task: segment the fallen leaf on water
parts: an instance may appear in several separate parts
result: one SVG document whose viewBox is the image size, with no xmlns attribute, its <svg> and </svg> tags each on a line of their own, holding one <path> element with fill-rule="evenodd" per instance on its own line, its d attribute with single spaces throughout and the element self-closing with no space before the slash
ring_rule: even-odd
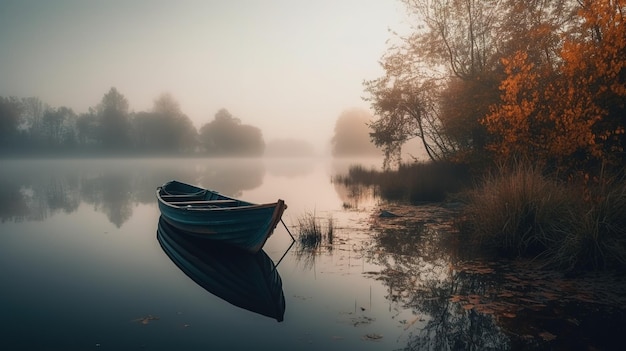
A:
<svg viewBox="0 0 626 351">
<path fill-rule="evenodd" d="M 491 268 L 487 267 L 476 267 L 476 268 L 468 270 L 468 273 L 479 274 L 490 274 L 494 272 L 495 271 Z"/>
<path fill-rule="evenodd" d="M 376 319 L 365 316 L 359 316 L 361 317 L 357 317 L 351 318 L 351 321 L 352 325 L 356 327 L 356 326 L 368 324 L 372 323 L 372 322 Z"/>
<path fill-rule="evenodd" d="M 578 319 L 574 318 L 571 318 L 567 319 L 568 322 L 577 326 L 580 325 L 580 321 Z"/>
<path fill-rule="evenodd" d="M 409 328 L 419 320 L 420 320 L 420 317 L 418 316 L 416 317 L 412 320 L 406 323 L 406 327 L 405 325 L 404 330 L 407 330 Z"/>
<path fill-rule="evenodd" d="M 543 332 L 538 335 L 545 341 L 551 341 L 555 339 L 556 339 L 556 335 L 552 334 L 548 332 Z"/>
<path fill-rule="evenodd" d="M 534 311 L 539 311 L 545 308 L 547 306 L 544 304 L 535 304 L 527 306 L 530 309 Z"/>
<path fill-rule="evenodd" d="M 561 297 L 560 296 L 554 293 L 548 292 L 541 292 L 540 295 L 543 295 L 546 299 L 551 300 L 557 300 Z"/>
<path fill-rule="evenodd" d="M 139 323 L 143 325 L 145 325 L 149 324 L 149 322 L 154 320 L 158 320 L 161 319 L 157 316 L 148 315 L 148 316 L 143 317 L 133 320 L 134 321 Z"/>
<path fill-rule="evenodd" d="M 483 314 L 494 314 L 495 312 L 496 311 L 486 305 L 482 304 L 484 305 L 477 305 L 475 308 L 476 311 Z"/>
<path fill-rule="evenodd" d="M 513 313 L 506 312 L 502 314 L 503 317 L 510 318 L 514 318 L 517 316 L 515 315 L 517 314 Z"/>
<path fill-rule="evenodd" d="M 536 300 L 528 298 L 522 297 L 520 297 L 519 300 L 525 302 L 533 304 L 540 304 L 540 302 Z"/>
<path fill-rule="evenodd" d="M 480 302 L 480 297 L 476 295 L 472 295 L 468 297 L 468 302 L 471 304 L 479 304 Z"/>
<path fill-rule="evenodd" d="M 467 305 L 463 305 L 463 309 L 468 310 L 470 310 L 474 308 L 476 306 L 472 304 L 465 304 Z"/>
<path fill-rule="evenodd" d="M 365 341 L 366 340 L 378 340 L 383 338 L 383 336 L 379 334 L 375 333 L 369 333 L 364 336 Z"/>
<path fill-rule="evenodd" d="M 458 295 L 454 295 L 450 297 L 450 302 L 458 302 L 462 300 L 462 297 Z"/>
</svg>

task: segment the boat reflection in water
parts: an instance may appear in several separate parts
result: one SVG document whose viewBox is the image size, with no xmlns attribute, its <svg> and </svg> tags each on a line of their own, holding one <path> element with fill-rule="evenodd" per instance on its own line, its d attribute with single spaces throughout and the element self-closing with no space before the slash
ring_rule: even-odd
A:
<svg viewBox="0 0 626 351">
<path fill-rule="evenodd" d="M 282 288 L 282 281 L 273 262 L 265 252 L 261 250 L 254 254 L 232 247 L 210 241 L 199 239 L 189 236 L 168 224 L 162 217 L 158 222 L 157 238 L 162 248 L 172 261 L 188 276 L 198 284 L 214 295 L 234 305 L 259 314 L 276 319 L 280 323 L 283 319 L 285 308 L 285 300 Z"/>
</svg>

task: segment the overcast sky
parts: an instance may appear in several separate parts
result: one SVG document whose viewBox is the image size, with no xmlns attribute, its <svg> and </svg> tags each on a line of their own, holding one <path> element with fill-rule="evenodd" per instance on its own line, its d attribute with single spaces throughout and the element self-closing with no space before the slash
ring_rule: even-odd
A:
<svg viewBox="0 0 626 351">
<path fill-rule="evenodd" d="M 354 107 L 370 107 L 363 100 L 363 80 L 377 78 L 383 74 L 378 62 L 388 46 L 385 42 L 393 37 L 387 30 L 397 30 L 407 24 L 404 6 L 396 0 L 187 0 L 167 1 L 145 0 L 0 0 L 0 96 L 37 97 L 54 107 L 67 106 L 79 114 L 98 104 L 110 87 L 116 87 L 128 100 L 133 111 L 147 111 L 161 93 L 170 92 L 180 103 L 182 109 L 198 127 L 210 121 L 220 108 L 225 108 L 245 123 L 261 127 L 266 142 L 276 138 L 302 138 L 320 147 L 332 137 L 334 123 L 343 110 Z"/>
</svg>

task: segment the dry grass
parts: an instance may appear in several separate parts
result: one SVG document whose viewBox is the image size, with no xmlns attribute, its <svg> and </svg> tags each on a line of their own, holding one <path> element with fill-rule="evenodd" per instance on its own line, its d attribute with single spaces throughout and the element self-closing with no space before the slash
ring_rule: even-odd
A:
<svg viewBox="0 0 626 351">
<path fill-rule="evenodd" d="M 298 226 L 297 239 L 300 249 L 317 250 L 324 240 L 330 245 L 332 244 L 334 233 L 334 224 L 332 216 L 329 215 L 324 226 L 323 220 L 315 215 L 315 212 L 307 212 L 298 218 Z"/>
<path fill-rule="evenodd" d="M 546 179 L 537 168 L 519 166 L 511 172 L 501 169 L 498 173 L 488 175 L 480 187 L 470 192 L 467 213 L 471 223 L 471 228 L 478 241 L 488 246 L 494 247 L 508 254 L 514 253 L 539 252 L 543 251 L 556 240 L 554 230 L 563 226 L 569 219 L 572 208 L 578 204 L 577 196 L 563 185 L 551 180 Z"/>
<path fill-rule="evenodd" d="M 559 231 L 562 239 L 558 245 L 548 251 L 546 255 L 552 262 L 567 269 L 573 269 L 581 267 L 592 267 L 596 268 L 611 267 L 626 267 L 626 182 L 613 182 L 611 187 L 603 187 L 597 190 L 593 200 L 586 201 L 585 206 L 581 206 L 579 211 L 570 211 L 569 227 Z"/>
<path fill-rule="evenodd" d="M 481 186 L 469 193 L 466 215 L 471 236 L 481 247 L 492 249 L 506 256 L 529 256 L 544 259 L 548 264 L 561 267 L 568 270 L 587 267 L 626 266 L 626 186 L 623 181 L 614 180 L 606 185 L 592 190 L 593 196 L 584 196 L 590 192 L 584 192 L 582 187 L 564 183 L 545 177 L 537 167 L 518 165 L 511 170 L 502 170 L 485 178 Z"/>
</svg>

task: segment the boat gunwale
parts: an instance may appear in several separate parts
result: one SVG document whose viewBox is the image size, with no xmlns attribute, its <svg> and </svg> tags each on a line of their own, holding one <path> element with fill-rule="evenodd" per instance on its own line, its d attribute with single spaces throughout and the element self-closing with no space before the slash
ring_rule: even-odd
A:
<svg viewBox="0 0 626 351">
<path fill-rule="evenodd" d="M 241 210 L 239 211 L 254 209 L 260 209 L 278 206 L 279 202 L 284 200 L 279 199 L 277 202 L 272 203 L 256 204 L 252 204 L 240 206 L 224 207 L 205 207 L 183 206 L 177 206 L 175 202 L 170 202 L 161 198 L 160 194 L 156 194 L 160 202 L 174 209 L 180 210 L 193 211 L 234 211 Z M 205 202 L 207 202 L 209 205 L 211 200 Z M 233 199 L 233 201 L 241 201 Z M 242 201 L 246 203 L 248 202 Z"/>
<path fill-rule="evenodd" d="M 269 207 L 276 207 L 279 203 L 284 201 L 281 199 L 275 202 L 270 203 L 256 204 L 230 197 L 213 190 L 205 189 L 176 181 L 171 181 L 161 186 L 157 187 L 157 197 L 160 202 L 174 209 L 190 211 L 242 211 L 254 209 L 261 209 Z M 168 196 L 176 196 L 180 198 L 198 196 L 209 192 L 220 196 L 224 198 L 219 200 L 206 200 L 207 205 L 212 201 L 218 201 L 231 200 L 240 203 L 244 203 L 247 205 L 226 207 L 204 207 L 182 206 L 177 206 L 175 202 L 170 202 L 162 197 L 161 191 L 166 192 Z M 165 188 L 169 184 L 174 182 L 187 185 L 201 190 L 195 193 L 183 194 L 169 194 Z M 217 204 L 220 202 L 214 202 Z"/>
<path fill-rule="evenodd" d="M 273 233 L 281 219 L 287 206 L 282 198 L 272 203 L 256 204 L 223 195 L 218 192 L 206 189 L 199 192 L 194 189 L 203 189 L 190 185 L 192 192 L 188 198 L 195 201 L 166 201 L 162 195 L 171 195 L 165 188 L 170 182 L 175 186 L 179 183 L 186 187 L 187 184 L 176 181 L 171 181 L 157 188 L 156 194 L 163 219 L 172 226 L 192 236 L 200 237 L 212 240 L 212 235 L 224 235 L 219 228 L 215 230 L 214 226 L 221 222 L 220 228 L 226 224 L 223 218 L 217 221 L 201 217 L 212 215 L 221 217 L 226 216 L 232 218 L 236 216 L 243 216 L 247 218 L 245 226 L 237 225 L 233 232 L 234 236 L 230 239 L 223 238 L 228 243 L 249 252 L 258 252 Z M 212 200 L 197 200 L 194 195 L 204 198 L 216 198 L 215 206 L 208 207 Z M 204 203 L 205 206 L 184 205 L 185 202 Z M 228 199 L 235 202 L 235 206 L 229 204 L 219 207 L 219 203 L 229 203 Z M 185 199 L 185 194 L 176 194 L 175 200 Z M 243 234 L 249 231 L 249 235 Z"/>
</svg>

